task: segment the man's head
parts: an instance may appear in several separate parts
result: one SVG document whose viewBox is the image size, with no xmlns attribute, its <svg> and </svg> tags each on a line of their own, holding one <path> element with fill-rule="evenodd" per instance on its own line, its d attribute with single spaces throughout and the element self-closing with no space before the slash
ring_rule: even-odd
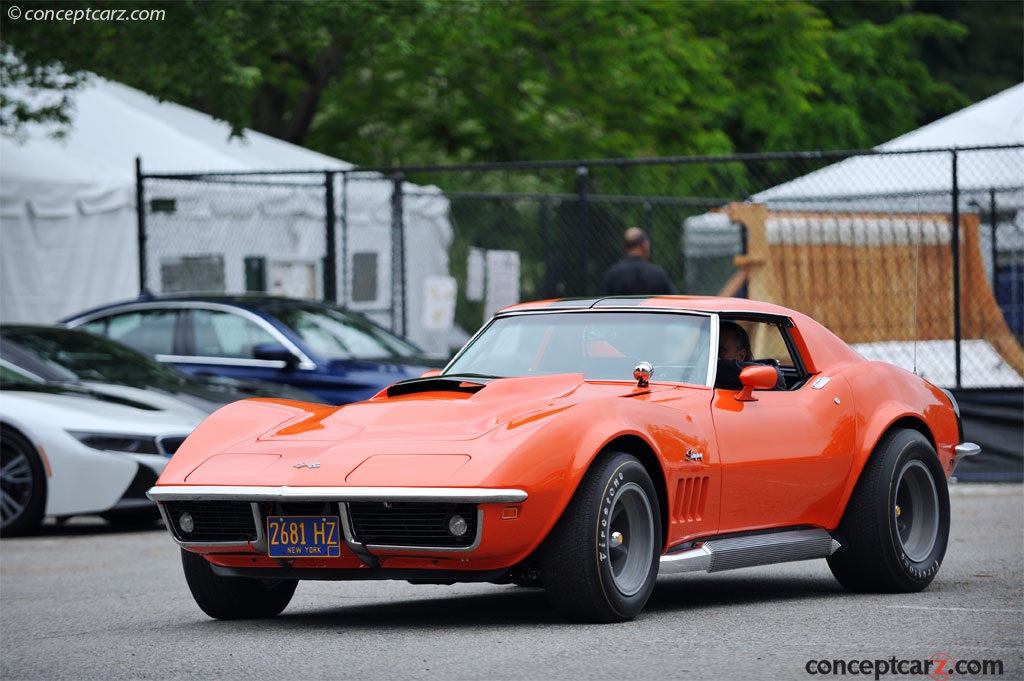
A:
<svg viewBox="0 0 1024 681">
<path fill-rule="evenodd" d="M 740 325 L 734 322 L 725 321 L 721 323 L 719 338 L 719 359 L 748 361 L 753 357 L 748 334 Z"/>
<path fill-rule="evenodd" d="M 638 255 L 645 258 L 649 258 L 650 254 L 650 240 L 645 231 L 637 227 L 629 227 L 624 234 L 624 244 L 626 253 L 630 255 Z"/>
</svg>

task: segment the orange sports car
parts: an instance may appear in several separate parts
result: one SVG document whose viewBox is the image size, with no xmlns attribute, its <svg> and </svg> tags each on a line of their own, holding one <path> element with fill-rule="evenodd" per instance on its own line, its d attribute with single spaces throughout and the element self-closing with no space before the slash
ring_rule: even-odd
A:
<svg viewBox="0 0 1024 681">
<path fill-rule="evenodd" d="M 488 582 L 543 586 L 553 607 L 572 621 L 614 622 L 634 618 L 646 604 L 659 573 L 719 570 L 824 557 L 838 581 L 851 591 L 904 592 L 923 590 L 935 577 L 946 551 L 950 519 L 947 481 L 959 459 L 980 449 L 963 439 L 957 403 L 950 394 L 893 365 L 867 361 L 820 324 L 794 310 L 742 299 L 672 296 L 543 301 L 517 305 L 497 313 L 442 370 L 389 386 L 367 401 L 336 407 L 274 399 L 235 401 L 208 417 L 181 446 L 150 491 L 175 541 L 181 545 L 184 574 L 199 607 L 211 617 L 223 619 L 273 617 L 287 606 L 299 580 L 399 579 L 419 583 Z"/>
</svg>

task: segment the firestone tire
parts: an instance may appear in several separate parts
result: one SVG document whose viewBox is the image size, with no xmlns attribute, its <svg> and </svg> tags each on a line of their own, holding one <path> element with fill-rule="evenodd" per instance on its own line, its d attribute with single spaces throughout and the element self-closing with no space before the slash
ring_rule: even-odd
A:
<svg viewBox="0 0 1024 681">
<path fill-rule="evenodd" d="M 921 433 L 913 430 L 897 430 L 886 434 L 873 452 L 852 495 L 837 532 L 846 547 L 827 559 L 835 578 L 847 589 L 856 592 L 917 592 L 927 587 L 937 574 L 947 547 L 950 524 L 949 495 L 945 477 L 933 447 Z"/>
<path fill-rule="evenodd" d="M 182 549 L 182 562 L 186 579 L 197 605 L 210 617 L 223 620 L 248 619 L 261 619 L 276 616 L 288 606 L 299 580 L 269 580 L 218 576 L 213 572 L 211 564 L 201 556 Z"/>
<path fill-rule="evenodd" d="M 47 483 L 42 461 L 29 440 L 16 430 L 5 425 L 0 427 L 0 535 L 11 536 L 28 534 L 38 530 L 43 520 L 47 494 Z"/>
<path fill-rule="evenodd" d="M 662 541 L 661 517 L 656 490 L 647 472 L 637 459 L 625 453 L 609 452 L 597 459 L 588 471 L 563 515 L 542 546 L 540 554 L 541 577 L 549 602 L 567 620 L 579 622 L 619 622 L 632 619 L 641 612 L 655 587 Z"/>
</svg>

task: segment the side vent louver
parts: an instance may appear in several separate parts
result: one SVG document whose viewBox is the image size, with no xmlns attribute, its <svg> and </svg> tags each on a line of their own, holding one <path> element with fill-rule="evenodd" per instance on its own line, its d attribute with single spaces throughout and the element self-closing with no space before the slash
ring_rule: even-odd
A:
<svg viewBox="0 0 1024 681">
<path fill-rule="evenodd" d="M 674 522 L 694 522 L 702 520 L 705 510 L 708 492 L 708 478 L 704 476 L 695 476 L 679 480 L 677 486 L 676 502 L 673 515 Z"/>
</svg>

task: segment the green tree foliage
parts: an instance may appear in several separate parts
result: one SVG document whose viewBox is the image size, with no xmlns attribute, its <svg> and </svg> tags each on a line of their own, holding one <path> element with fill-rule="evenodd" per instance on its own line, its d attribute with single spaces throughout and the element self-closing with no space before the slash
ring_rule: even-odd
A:
<svg viewBox="0 0 1024 681">
<path fill-rule="evenodd" d="M 89 71 L 227 120 L 235 132 L 250 128 L 367 166 L 404 165 L 597 157 L 637 157 L 865 147 L 879 143 L 1021 80 L 1021 3 L 736 1 L 726 2 L 461 0 L 307 2 L 117 2 L 117 9 L 164 10 L 160 21 L 15 21 L 3 10 L 0 123 L 8 135 L 30 120 L 68 121 L 68 91 Z M 90 2 L 22 2 L 22 9 L 86 9 Z M 40 105 L 24 95 L 26 86 L 57 94 Z M 965 78 L 958 69 L 973 65 L 985 71 L 976 81 Z M 987 35 L 1006 35 L 1016 27 L 1015 39 L 994 44 Z"/>
</svg>

